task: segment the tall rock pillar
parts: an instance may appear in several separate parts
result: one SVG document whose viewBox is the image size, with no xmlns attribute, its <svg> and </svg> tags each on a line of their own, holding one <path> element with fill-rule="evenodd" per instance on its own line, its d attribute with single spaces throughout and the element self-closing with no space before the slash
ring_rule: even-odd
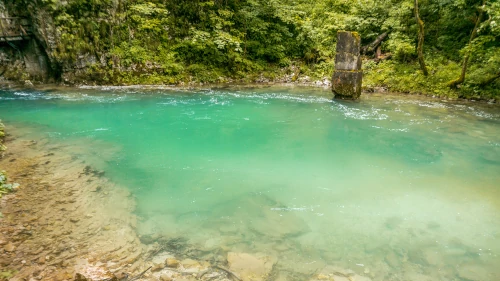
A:
<svg viewBox="0 0 500 281">
<path fill-rule="evenodd" d="M 337 36 L 337 42 L 335 62 L 335 70 L 332 79 L 332 89 L 335 98 L 344 99 L 358 99 L 361 93 L 362 79 L 360 48 L 360 37 L 357 32 L 342 31 L 338 31 Z"/>
</svg>

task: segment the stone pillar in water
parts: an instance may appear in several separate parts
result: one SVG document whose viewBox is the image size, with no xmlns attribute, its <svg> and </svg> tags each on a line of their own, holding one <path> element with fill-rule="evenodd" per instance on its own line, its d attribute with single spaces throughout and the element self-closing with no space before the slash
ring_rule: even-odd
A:
<svg viewBox="0 0 500 281">
<path fill-rule="evenodd" d="M 335 98 L 344 99 L 358 99 L 361 93 L 362 79 L 360 48 L 360 37 L 357 32 L 342 31 L 338 31 L 337 36 L 337 42 L 335 62 L 335 70 L 332 79 L 332 90 Z"/>
</svg>

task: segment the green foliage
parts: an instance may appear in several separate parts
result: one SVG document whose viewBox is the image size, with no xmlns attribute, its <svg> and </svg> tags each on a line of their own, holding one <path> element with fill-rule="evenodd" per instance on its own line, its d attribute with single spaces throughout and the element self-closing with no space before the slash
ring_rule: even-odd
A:
<svg viewBox="0 0 500 281">
<path fill-rule="evenodd" d="M 397 61 L 403 63 L 410 62 L 416 58 L 416 52 L 414 44 L 410 38 L 401 34 L 396 34 L 392 36 L 391 35 L 386 45 L 387 50 L 391 52 Z"/>
<path fill-rule="evenodd" d="M 364 75 L 364 87 L 369 89 L 382 86 L 387 88 L 391 91 L 398 92 L 416 94 L 426 94 L 440 96 L 457 97 L 458 94 L 446 87 L 446 83 L 455 76 L 460 70 L 460 65 L 452 61 L 444 62 L 447 60 L 438 53 L 434 53 L 431 60 L 427 60 L 428 67 L 430 75 L 426 77 L 421 75 L 419 66 L 416 64 L 403 64 L 393 60 L 388 60 L 377 63 L 373 61 L 369 61 L 363 65 Z"/>
<path fill-rule="evenodd" d="M 150 83 L 172 84 L 191 82 L 226 82 L 228 77 L 247 81 L 260 76 L 279 77 L 293 67 L 300 67 L 300 74 L 316 78 L 330 77 L 335 55 L 336 31 L 341 30 L 357 31 L 361 36 L 363 44 L 367 44 L 386 31 L 390 35 L 382 44 L 382 52 L 392 58 L 388 61 L 370 64 L 368 85 L 386 85 L 395 90 L 457 96 L 495 96 L 500 82 L 495 78 L 500 68 L 500 2 L 493 0 L 474 0 L 423 0 L 419 1 L 420 16 L 425 24 L 424 56 L 434 74 L 426 80 L 421 77 L 416 59 L 417 27 L 413 13 L 413 0 L 390 0 L 386 1 L 364 0 L 321 0 L 317 1 L 299 0 L 201 0 L 197 1 L 179 0 L 42 0 L 45 9 L 52 14 L 58 33 L 57 49 L 53 55 L 64 68 L 71 68 L 75 65 L 86 67 L 82 79 L 91 79 L 97 83 L 115 84 Z M 458 78 L 463 55 L 471 53 L 466 81 L 461 88 L 450 92 L 439 79 Z M 469 45 L 469 38 L 480 11 L 484 12 L 476 39 Z M 406 83 L 415 86 L 414 91 L 405 87 Z M 393 78 L 380 76 L 392 72 Z M 19 0 L 23 2 L 40 3 L 33 0 Z"/>
<path fill-rule="evenodd" d="M 15 183 L 11 184 L 6 182 L 8 181 L 7 176 L 5 171 L 0 171 L 0 199 L 4 193 L 5 194 L 6 194 L 16 190 L 19 186 L 19 184 Z"/>
<path fill-rule="evenodd" d="M 1 271 L 0 272 L 0 280 L 10 280 L 10 278 L 14 277 L 14 275 L 18 272 L 14 270 L 3 270 Z M 1 218 L 1 214 L 0 212 L 0 216 Z"/>
</svg>

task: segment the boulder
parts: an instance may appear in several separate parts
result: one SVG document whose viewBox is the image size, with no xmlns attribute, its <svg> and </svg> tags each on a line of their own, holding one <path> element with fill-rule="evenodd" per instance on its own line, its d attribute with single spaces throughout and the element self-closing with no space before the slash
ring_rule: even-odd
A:
<svg viewBox="0 0 500 281">
<path fill-rule="evenodd" d="M 227 258 L 230 270 L 235 273 L 244 281 L 261 281 L 266 280 L 272 269 L 277 260 L 275 257 L 268 256 L 263 254 L 256 254 L 254 255 L 246 253 L 242 253 L 228 252 Z"/>
<path fill-rule="evenodd" d="M 154 263 L 151 269 L 151 271 L 159 271 L 163 269 L 165 265 L 162 263 Z"/>
<path fill-rule="evenodd" d="M 166 266 L 172 268 L 177 268 L 179 265 L 179 261 L 177 259 L 173 258 L 167 258 L 165 261 Z"/>
<path fill-rule="evenodd" d="M 184 268 L 195 268 L 200 266 L 200 263 L 197 261 L 190 259 L 184 259 L 186 260 L 182 260 L 181 264 L 182 264 Z"/>
</svg>

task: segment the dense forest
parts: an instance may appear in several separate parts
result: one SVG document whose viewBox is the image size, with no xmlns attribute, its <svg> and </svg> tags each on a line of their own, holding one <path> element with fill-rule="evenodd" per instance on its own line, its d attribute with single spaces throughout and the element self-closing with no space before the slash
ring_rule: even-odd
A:
<svg viewBox="0 0 500 281">
<path fill-rule="evenodd" d="M 60 73 L 74 73 L 69 80 L 81 77 L 99 84 L 175 84 L 193 82 L 214 83 L 232 81 L 250 82 L 257 81 L 315 81 L 331 76 L 334 65 L 336 33 L 339 29 L 356 31 L 361 35 L 364 54 L 364 89 L 369 90 L 382 86 L 392 91 L 447 96 L 488 99 L 500 96 L 500 2 L 493 0 L 389 0 L 385 1 L 367 0 L 321 0 L 315 1 L 295 0 L 16 0 L 4 0 L 7 4 L 29 13 L 44 11 L 33 17 L 35 21 L 49 21 L 54 28 L 55 43 L 47 52 Z"/>
</svg>

